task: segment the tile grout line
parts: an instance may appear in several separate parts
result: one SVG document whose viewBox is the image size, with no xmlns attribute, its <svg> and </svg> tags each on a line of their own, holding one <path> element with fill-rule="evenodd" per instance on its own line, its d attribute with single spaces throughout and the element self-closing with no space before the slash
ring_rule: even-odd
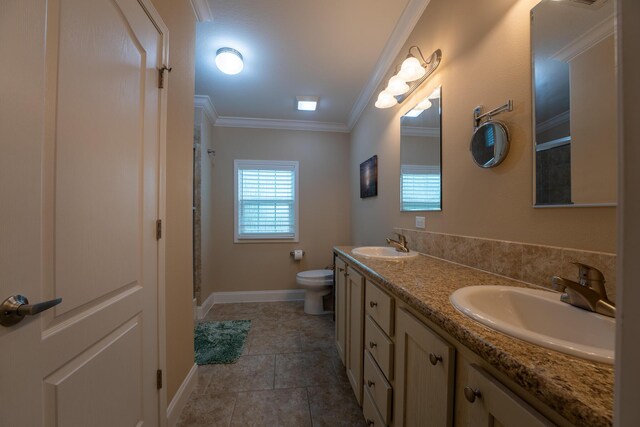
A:
<svg viewBox="0 0 640 427">
<path fill-rule="evenodd" d="M 235 396 L 234 405 L 231 413 L 231 417 L 229 419 L 227 426 L 230 427 L 232 423 L 234 415 L 235 415 L 235 410 L 237 406 L 237 402 L 238 402 L 240 395 L 239 397 L 240 392 L 235 392 Z"/>
<path fill-rule="evenodd" d="M 305 389 L 307 396 L 308 409 L 309 415 L 309 419 L 311 423 L 311 426 L 313 427 L 314 422 L 313 421 L 313 415 L 312 415 L 310 399 L 309 387 L 305 387 Z"/>
<path fill-rule="evenodd" d="M 273 355 L 274 361 L 273 380 L 272 385 L 272 389 L 275 390 L 276 390 L 275 384 L 276 382 L 277 364 L 277 355 L 275 354 Z"/>
</svg>

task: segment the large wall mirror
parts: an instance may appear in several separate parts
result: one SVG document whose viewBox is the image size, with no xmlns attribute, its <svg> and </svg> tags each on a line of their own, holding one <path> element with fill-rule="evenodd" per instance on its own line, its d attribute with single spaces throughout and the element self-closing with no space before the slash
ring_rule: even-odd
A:
<svg viewBox="0 0 640 427">
<path fill-rule="evenodd" d="M 576 0 L 543 0 L 531 10 L 531 24 L 534 106 L 534 204 L 539 207 L 556 206 L 576 206 L 615 205 L 617 198 L 617 94 L 615 70 L 614 0 L 598 0 L 591 2 Z"/>
<path fill-rule="evenodd" d="M 429 96 L 422 100 L 404 115 L 401 119 L 400 157 L 401 161 L 400 170 L 400 203 L 401 211 L 437 211 L 442 210 L 441 159 L 441 104 L 442 96 L 440 87 L 437 87 Z"/>
</svg>

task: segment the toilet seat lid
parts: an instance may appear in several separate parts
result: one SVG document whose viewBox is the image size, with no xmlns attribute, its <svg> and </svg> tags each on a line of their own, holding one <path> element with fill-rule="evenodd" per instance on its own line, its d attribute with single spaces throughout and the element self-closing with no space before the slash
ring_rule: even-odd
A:
<svg viewBox="0 0 640 427">
<path fill-rule="evenodd" d="M 333 274 L 333 270 L 311 270 L 307 271 L 304 271 L 297 274 L 298 277 L 306 279 L 311 279 L 324 280 L 332 278 Z"/>
</svg>

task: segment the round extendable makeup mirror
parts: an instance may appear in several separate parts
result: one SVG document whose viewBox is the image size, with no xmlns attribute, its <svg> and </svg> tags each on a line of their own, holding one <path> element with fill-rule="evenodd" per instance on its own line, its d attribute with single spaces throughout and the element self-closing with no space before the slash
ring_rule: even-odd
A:
<svg viewBox="0 0 640 427">
<path fill-rule="evenodd" d="M 470 146 L 470 151 L 474 161 L 477 165 L 483 168 L 491 168 L 497 166 L 504 160 L 508 153 L 509 149 L 509 136 L 507 128 L 502 122 L 489 120 L 476 128 L 473 135 Z"/>
</svg>

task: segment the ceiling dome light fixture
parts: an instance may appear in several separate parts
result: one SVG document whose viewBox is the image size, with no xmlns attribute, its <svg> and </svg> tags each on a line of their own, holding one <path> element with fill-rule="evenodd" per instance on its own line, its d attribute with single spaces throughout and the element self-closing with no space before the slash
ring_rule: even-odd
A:
<svg viewBox="0 0 640 427">
<path fill-rule="evenodd" d="M 243 62 L 243 58 L 240 52 L 232 48 L 224 47 L 217 50 L 216 55 L 215 62 L 218 69 L 224 73 L 229 75 L 233 75 L 237 74 L 241 72 L 244 66 Z"/>
</svg>

